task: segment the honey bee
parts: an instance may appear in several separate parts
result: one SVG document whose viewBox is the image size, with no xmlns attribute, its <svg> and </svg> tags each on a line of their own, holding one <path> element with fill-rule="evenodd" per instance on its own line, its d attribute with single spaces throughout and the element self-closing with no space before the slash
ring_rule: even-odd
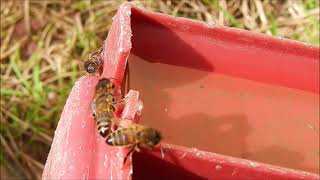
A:
<svg viewBox="0 0 320 180">
<path fill-rule="evenodd" d="M 104 78 L 100 80 L 96 86 L 96 93 L 92 104 L 93 114 L 99 133 L 102 137 L 105 137 L 110 133 L 113 122 L 115 109 L 114 105 L 117 103 L 115 100 L 113 92 L 114 92 L 115 88 L 115 84 L 108 79 Z"/>
<path fill-rule="evenodd" d="M 134 150 L 138 152 L 140 152 L 140 148 L 144 148 L 151 149 L 155 147 L 161 141 L 162 137 L 161 133 L 157 130 L 152 128 L 141 125 L 135 124 L 131 124 L 126 128 L 121 128 L 109 134 L 109 135 L 106 140 L 106 144 L 113 146 L 124 146 L 131 147 L 130 151 L 127 154 L 124 159 L 123 163 L 124 165 L 128 157 Z"/>
<path fill-rule="evenodd" d="M 102 62 L 100 58 L 100 55 L 103 49 L 103 47 L 100 47 L 100 48 L 93 52 L 94 53 L 89 54 L 89 58 L 84 63 L 84 67 L 86 71 L 90 74 L 93 74 L 97 72 L 101 72 L 102 68 Z"/>
</svg>

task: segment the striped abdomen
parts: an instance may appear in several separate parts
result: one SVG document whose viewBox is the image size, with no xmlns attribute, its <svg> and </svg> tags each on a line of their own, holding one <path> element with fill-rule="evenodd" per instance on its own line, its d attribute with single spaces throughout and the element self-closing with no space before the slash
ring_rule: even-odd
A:
<svg viewBox="0 0 320 180">
<path fill-rule="evenodd" d="M 105 137 L 110 133 L 112 124 L 112 119 L 115 111 L 115 107 L 113 106 L 114 98 L 112 94 L 110 93 L 105 93 L 107 94 L 103 94 L 97 95 L 97 96 L 94 100 L 92 106 L 93 110 L 94 118 L 96 121 L 97 126 L 99 133 L 101 136 Z"/>
<path fill-rule="evenodd" d="M 111 113 L 105 112 L 103 112 L 101 113 L 95 117 L 96 122 L 99 133 L 101 136 L 105 137 L 110 133 L 112 124 L 111 118 L 112 120 L 113 115 L 109 114 Z"/>
<path fill-rule="evenodd" d="M 130 127 L 127 128 L 119 129 L 113 132 L 107 137 L 106 142 L 108 145 L 115 146 L 123 146 L 134 145 L 137 141 L 136 134 L 136 130 Z"/>
<path fill-rule="evenodd" d="M 106 142 L 108 145 L 115 146 L 125 146 L 136 145 L 136 144 L 140 147 L 152 148 L 158 144 L 161 140 L 162 138 L 161 134 L 158 130 L 141 125 L 135 124 L 131 124 L 129 127 L 125 128 L 119 129 L 113 132 L 107 137 Z"/>
</svg>

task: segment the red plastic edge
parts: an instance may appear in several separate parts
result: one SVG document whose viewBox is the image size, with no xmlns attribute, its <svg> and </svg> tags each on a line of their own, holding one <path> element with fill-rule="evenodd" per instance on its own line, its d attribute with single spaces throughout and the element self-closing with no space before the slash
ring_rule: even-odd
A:
<svg viewBox="0 0 320 180">
<path fill-rule="evenodd" d="M 131 47 L 130 10 L 131 4 L 124 4 L 119 9 L 114 19 L 108 36 L 104 43 L 104 48 L 101 57 L 104 62 L 104 67 L 101 76 L 86 76 L 79 79 L 74 86 L 69 95 L 57 127 L 53 141 L 45 166 L 42 179 L 131 179 L 132 168 L 131 159 L 124 168 L 123 165 L 123 158 L 126 154 L 127 150 L 121 148 L 106 146 L 105 139 L 100 136 L 96 129 L 95 123 L 92 117 L 92 110 L 91 106 L 95 91 L 95 86 L 100 78 L 113 78 L 115 85 L 120 86 L 124 73 L 127 60 Z M 137 117 L 136 114 L 138 110 L 137 105 L 139 102 L 139 93 L 136 91 L 129 91 L 123 113 L 119 116 L 126 119 L 132 119 Z"/>
</svg>

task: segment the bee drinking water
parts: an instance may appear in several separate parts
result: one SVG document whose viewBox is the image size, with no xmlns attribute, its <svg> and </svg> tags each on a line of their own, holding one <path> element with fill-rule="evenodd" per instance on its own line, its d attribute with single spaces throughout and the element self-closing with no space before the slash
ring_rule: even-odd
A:
<svg viewBox="0 0 320 180">
<path fill-rule="evenodd" d="M 106 144 L 113 146 L 124 146 L 131 147 L 130 151 L 129 151 L 124 159 L 123 165 L 126 161 L 128 157 L 134 150 L 138 152 L 140 151 L 140 148 L 144 148 L 151 149 L 155 147 L 161 141 L 162 137 L 161 133 L 157 130 L 152 128 L 137 124 L 132 124 L 125 128 L 121 128 L 109 134 L 109 135 L 106 140 Z"/>
<path fill-rule="evenodd" d="M 105 137 L 110 133 L 112 124 L 113 124 L 114 118 L 115 107 L 113 106 L 117 103 L 115 100 L 114 96 L 115 84 L 108 79 L 104 78 L 100 80 L 96 86 L 96 92 L 92 105 L 93 111 L 93 115 L 96 122 L 99 133 L 101 136 Z"/>
<path fill-rule="evenodd" d="M 103 47 L 100 47 L 100 48 L 93 52 L 94 53 L 89 54 L 89 58 L 84 63 L 84 67 L 86 71 L 90 74 L 94 74 L 98 72 L 101 72 L 102 70 L 102 64 L 103 64 L 101 59 L 100 56 L 101 53 L 103 49 Z"/>
</svg>

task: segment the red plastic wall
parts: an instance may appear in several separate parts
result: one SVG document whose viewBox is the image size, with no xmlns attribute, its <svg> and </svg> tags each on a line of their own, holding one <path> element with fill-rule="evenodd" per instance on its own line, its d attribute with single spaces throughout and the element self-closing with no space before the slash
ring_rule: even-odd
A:
<svg viewBox="0 0 320 180">
<path fill-rule="evenodd" d="M 132 39 L 132 53 L 144 59 L 157 60 L 165 60 L 170 64 L 174 64 L 180 66 L 190 66 L 198 68 L 202 70 L 211 71 L 248 79 L 292 88 L 305 90 L 313 92 L 319 92 L 319 62 L 320 52 L 319 47 L 282 38 L 277 38 L 270 36 L 227 27 L 213 26 L 203 23 L 189 20 L 184 18 L 173 18 L 166 15 L 150 12 L 143 11 L 133 8 L 132 13 L 132 30 L 134 35 Z"/>
</svg>

